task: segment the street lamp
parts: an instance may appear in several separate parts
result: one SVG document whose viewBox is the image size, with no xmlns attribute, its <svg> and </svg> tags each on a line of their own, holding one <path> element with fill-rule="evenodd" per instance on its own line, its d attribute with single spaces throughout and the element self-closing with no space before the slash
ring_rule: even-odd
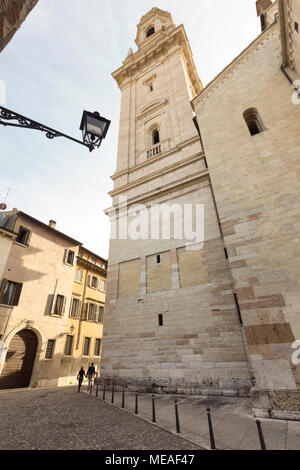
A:
<svg viewBox="0 0 300 470">
<path fill-rule="evenodd" d="M 93 113 L 86 111 L 83 112 L 80 128 L 83 134 L 83 141 L 78 140 L 61 132 L 51 128 L 33 120 L 8 109 L 0 106 L 0 125 L 25 128 L 37 130 L 45 133 L 47 138 L 52 139 L 56 137 L 63 137 L 85 146 L 89 148 L 90 152 L 97 147 L 100 147 L 102 141 L 105 137 L 109 128 L 111 121 L 100 116 L 98 112 Z"/>
<path fill-rule="evenodd" d="M 101 145 L 102 139 L 104 139 L 107 133 L 108 129 L 110 125 L 110 121 L 105 118 L 100 116 L 100 115 L 97 111 L 93 113 L 84 110 L 80 126 L 80 130 L 82 130 L 83 137 L 83 141 L 89 146 L 98 147 Z"/>
</svg>

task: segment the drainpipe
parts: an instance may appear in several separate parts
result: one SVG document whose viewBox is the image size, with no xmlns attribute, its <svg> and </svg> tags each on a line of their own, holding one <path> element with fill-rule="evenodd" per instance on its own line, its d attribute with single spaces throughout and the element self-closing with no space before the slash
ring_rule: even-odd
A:
<svg viewBox="0 0 300 470">
<path fill-rule="evenodd" d="M 76 344 L 76 350 L 80 349 L 79 348 L 79 344 L 81 329 L 83 319 L 85 300 L 86 292 L 88 281 L 89 274 L 89 270 L 87 269 L 83 295 L 82 300 L 81 314 L 80 317 L 79 321 L 77 337 Z"/>
</svg>

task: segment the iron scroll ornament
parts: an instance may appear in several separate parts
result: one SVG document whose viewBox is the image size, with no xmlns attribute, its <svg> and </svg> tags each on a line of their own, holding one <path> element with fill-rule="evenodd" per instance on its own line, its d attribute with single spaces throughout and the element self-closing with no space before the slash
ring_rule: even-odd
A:
<svg viewBox="0 0 300 470">
<path fill-rule="evenodd" d="M 63 137 L 78 143 L 85 146 L 89 148 L 90 152 L 95 149 L 95 146 L 99 143 L 91 141 L 87 143 L 81 141 L 58 131 L 26 117 L 6 108 L 0 106 L 0 125 L 16 127 L 37 130 L 45 133 L 46 137 L 51 140 L 57 137 Z"/>
</svg>

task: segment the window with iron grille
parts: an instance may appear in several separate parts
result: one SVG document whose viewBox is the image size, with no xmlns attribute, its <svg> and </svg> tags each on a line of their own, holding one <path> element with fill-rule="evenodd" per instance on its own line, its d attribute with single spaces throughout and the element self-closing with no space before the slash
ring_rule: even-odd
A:
<svg viewBox="0 0 300 470">
<path fill-rule="evenodd" d="M 45 356 L 46 359 L 52 359 L 53 357 L 54 350 L 55 340 L 48 340 L 47 345 Z"/>
<path fill-rule="evenodd" d="M 91 338 L 87 337 L 84 338 L 84 342 L 83 355 L 85 356 L 89 356 L 90 350 L 90 346 Z"/>
<path fill-rule="evenodd" d="M 11 306 L 18 306 L 21 293 L 23 284 L 14 282 L 4 279 L 2 282 L 0 292 L 0 304 Z"/>
<path fill-rule="evenodd" d="M 75 338 L 71 335 L 67 335 L 66 338 L 64 353 L 65 355 L 70 356 L 72 354 L 73 338 Z"/>
<path fill-rule="evenodd" d="M 100 356 L 101 348 L 101 340 L 100 338 L 96 338 L 95 343 L 94 357 L 95 356 Z"/>
</svg>

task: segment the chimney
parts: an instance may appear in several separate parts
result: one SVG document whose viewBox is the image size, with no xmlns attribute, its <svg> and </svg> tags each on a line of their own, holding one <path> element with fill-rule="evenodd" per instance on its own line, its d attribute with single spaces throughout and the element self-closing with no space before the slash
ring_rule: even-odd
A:
<svg viewBox="0 0 300 470">
<path fill-rule="evenodd" d="M 17 208 L 13 208 L 12 210 L 13 212 L 17 212 L 19 210 Z"/>
<path fill-rule="evenodd" d="M 50 220 L 49 222 L 49 226 L 54 229 L 55 229 L 56 226 L 56 222 L 54 220 Z"/>
<path fill-rule="evenodd" d="M 264 14 L 264 13 L 272 4 L 273 3 L 272 0 L 257 0 L 256 3 L 257 12 L 257 16 L 260 16 Z"/>
</svg>

